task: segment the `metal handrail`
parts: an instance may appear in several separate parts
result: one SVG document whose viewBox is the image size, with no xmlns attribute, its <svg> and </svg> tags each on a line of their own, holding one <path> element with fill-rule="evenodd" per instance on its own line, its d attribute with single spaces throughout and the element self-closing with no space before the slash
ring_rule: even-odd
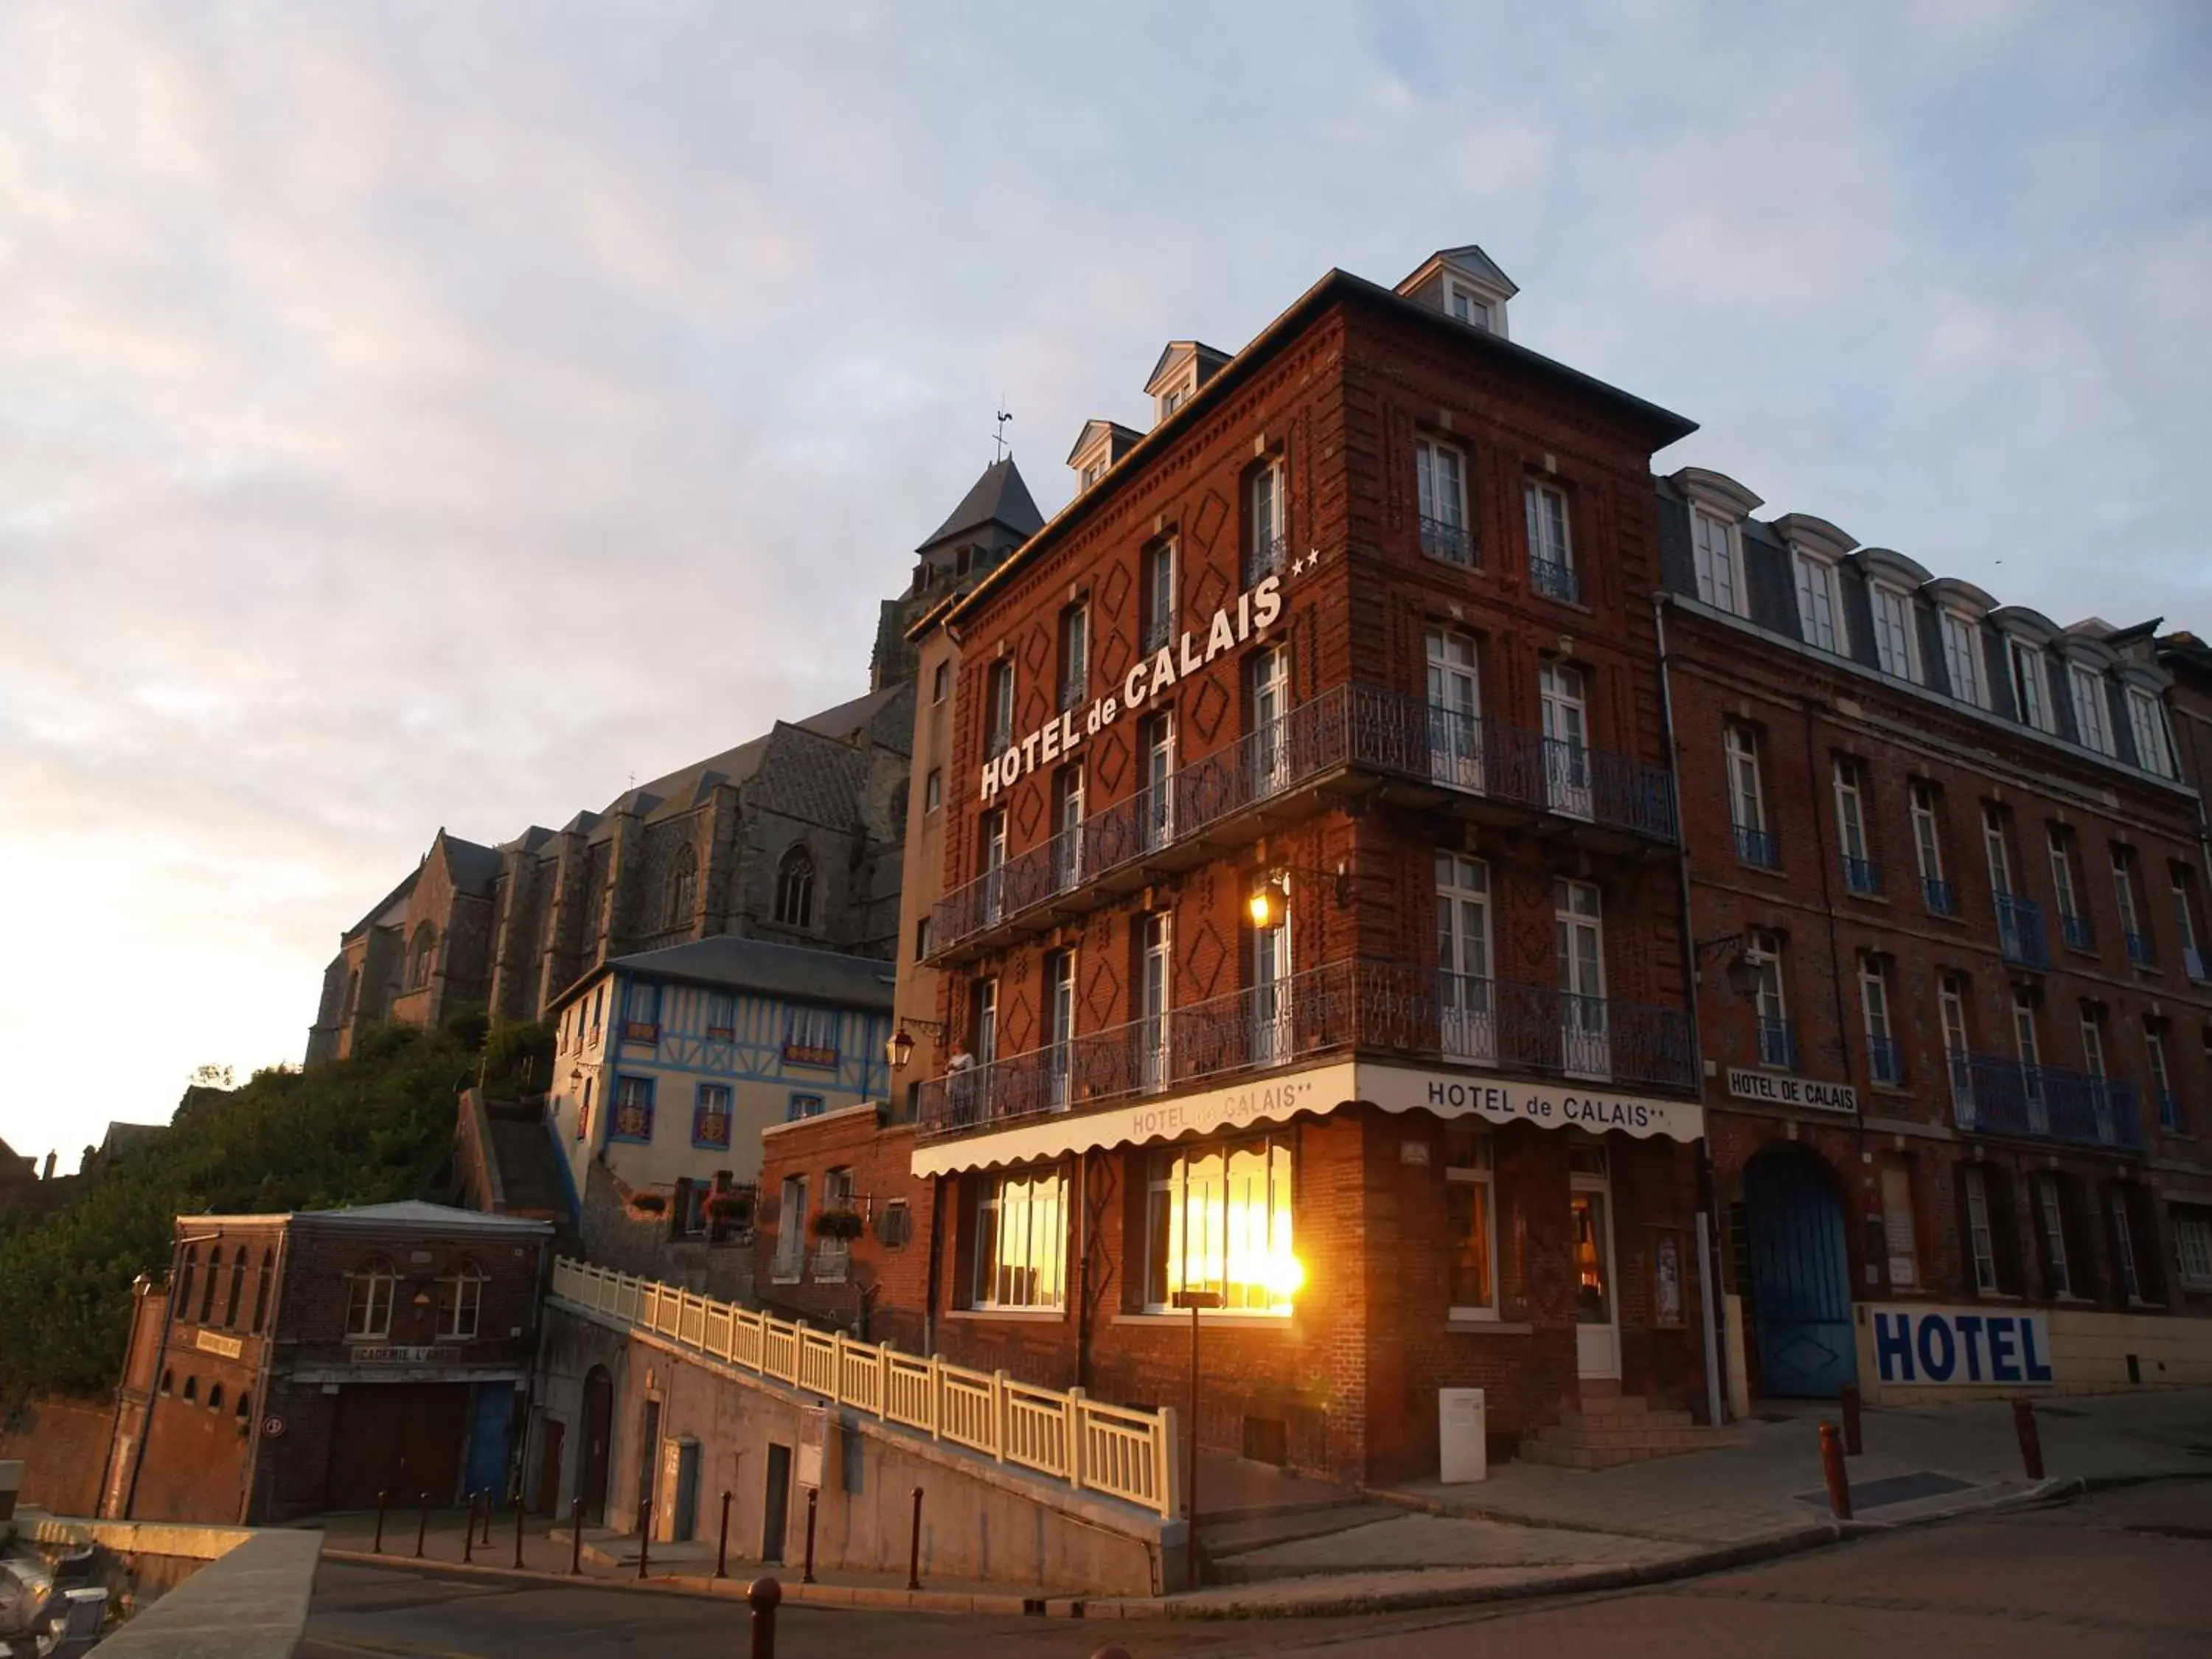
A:
<svg viewBox="0 0 2212 1659">
<path fill-rule="evenodd" d="M 1994 894 L 2002 954 L 2005 961 L 2033 968 L 2048 968 L 2050 961 L 2042 909 L 2039 902 L 2012 893 L 1999 891 Z"/>
<path fill-rule="evenodd" d="M 1955 1121 L 1961 1129 L 2140 1151 L 2144 1145 L 2136 1089 L 2130 1082 L 2117 1077 L 2028 1064 L 1998 1055 L 1954 1053 L 1950 1058 Z"/>
<path fill-rule="evenodd" d="M 1698 1085 L 1688 1017 L 1681 1011 L 1370 959 L 1350 959 L 951 1073 L 921 1085 L 918 1106 L 921 1138 L 927 1139 L 1106 1104 L 1232 1074 L 1279 1068 L 1335 1052 L 1369 1051 L 1498 1066 L 1539 1074 L 1692 1091 Z"/>
</svg>

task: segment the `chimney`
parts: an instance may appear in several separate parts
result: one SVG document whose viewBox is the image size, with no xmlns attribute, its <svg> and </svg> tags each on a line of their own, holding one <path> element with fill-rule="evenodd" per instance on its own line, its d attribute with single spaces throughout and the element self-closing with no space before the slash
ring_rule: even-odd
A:
<svg viewBox="0 0 2212 1659">
<path fill-rule="evenodd" d="M 42 1179 L 48 1181 L 54 1179 L 57 1158 L 57 1152 L 49 1150 L 45 1161 Z"/>
</svg>

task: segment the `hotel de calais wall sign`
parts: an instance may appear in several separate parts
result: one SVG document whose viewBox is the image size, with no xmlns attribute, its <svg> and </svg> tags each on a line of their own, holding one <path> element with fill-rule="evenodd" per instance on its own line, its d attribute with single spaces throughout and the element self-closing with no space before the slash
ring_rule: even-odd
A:
<svg viewBox="0 0 2212 1659">
<path fill-rule="evenodd" d="M 1280 576 L 1270 575 L 1214 612 L 1206 630 L 1183 632 L 1179 641 L 1138 661 L 1123 678 L 1119 692 L 1095 699 L 1085 711 L 1067 710 L 983 763 L 980 794 L 985 803 L 1036 769 L 1072 752 L 1127 713 L 1168 692 L 1179 679 L 1194 674 L 1221 655 L 1266 634 L 1283 612 Z"/>
<path fill-rule="evenodd" d="M 1820 1109 L 1846 1114 L 1856 1113 L 1859 1105 L 1854 1086 L 1732 1066 L 1727 1072 L 1728 1091 L 1732 1097 L 1761 1103 Z"/>
</svg>

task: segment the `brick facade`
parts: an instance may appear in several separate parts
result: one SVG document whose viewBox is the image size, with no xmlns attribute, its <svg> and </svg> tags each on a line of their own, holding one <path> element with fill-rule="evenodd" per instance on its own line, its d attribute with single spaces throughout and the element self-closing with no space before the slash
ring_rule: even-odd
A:
<svg viewBox="0 0 2212 1659">
<path fill-rule="evenodd" d="M 167 1285 L 140 1285 L 100 1513 L 124 1519 L 279 1522 L 332 1508 L 366 1508 L 382 1488 L 445 1504 L 476 1486 L 507 1490 L 513 1405 L 534 1352 L 546 1224 L 410 1203 L 285 1216 L 179 1217 Z M 362 1277 L 380 1263 L 385 1273 L 374 1306 L 362 1306 Z"/>
</svg>

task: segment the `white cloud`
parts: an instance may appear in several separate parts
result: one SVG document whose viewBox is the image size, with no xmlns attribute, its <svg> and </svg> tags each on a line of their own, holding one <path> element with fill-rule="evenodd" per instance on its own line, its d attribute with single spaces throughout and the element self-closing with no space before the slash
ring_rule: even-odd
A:
<svg viewBox="0 0 2212 1659">
<path fill-rule="evenodd" d="M 501 838 L 858 690 L 880 598 L 989 454 L 992 407 L 1005 392 L 1024 472 L 1048 512 L 1068 495 L 1059 462 L 1084 416 L 1146 417 L 1139 385 L 1167 337 L 1238 346 L 1332 264 L 1390 282 L 1437 246 L 1480 240 L 1522 284 L 1516 337 L 1705 422 L 1662 466 L 1695 460 L 2051 613 L 2207 618 L 2192 486 L 2212 423 L 2212 214 L 2202 10 L 1957 5 L 1778 16 L 1753 7 L 1139 6 L 1091 14 L 906 7 L 113 7 L 70 1 L 0 9 L 0 855 L 21 891 L 0 965 L 0 1042 L 16 1060 L 0 1135 L 70 1158 L 106 1118 L 160 1115 L 193 1065 L 296 1054 L 331 943 L 447 826 Z"/>
</svg>

